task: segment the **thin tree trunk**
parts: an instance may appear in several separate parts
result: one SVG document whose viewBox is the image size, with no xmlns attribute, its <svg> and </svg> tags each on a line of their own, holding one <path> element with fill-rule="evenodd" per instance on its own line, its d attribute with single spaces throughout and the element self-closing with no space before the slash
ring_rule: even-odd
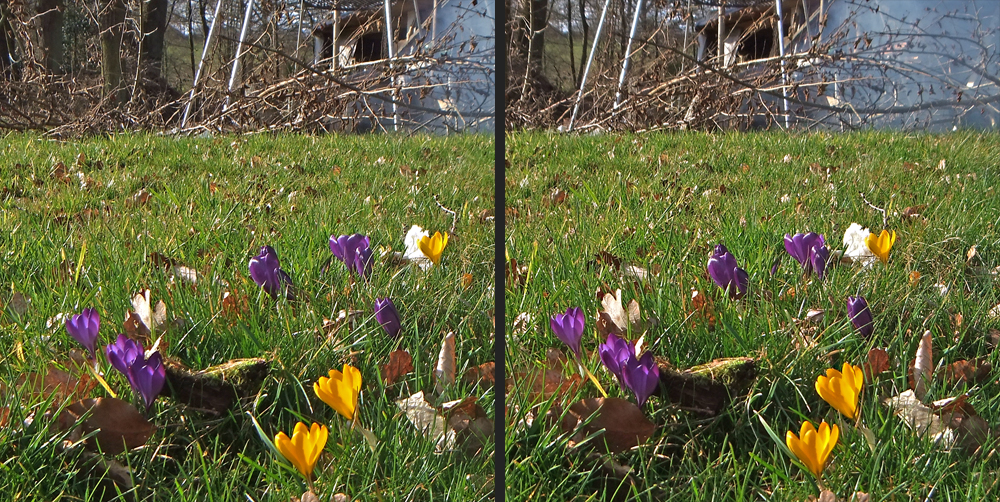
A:
<svg viewBox="0 0 1000 502">
<path fill-rule="evenodd" d="M 105 96 L 112 96 L 114 103 L 120 105 L 128 101 L 128 89 L 123 85 L 122 78 L 121 53 L 126 7 L 123 0 L 108 0 L 102 7 L 100 18 L 102 61 L 102 76 L 104 80 L 104 88 Z"/>
<path fill-rule="evenodd" d="M 167 0 L 143 0 L 142 38 L 140 42 L 141 51 L 139 57 L 139 64 L 146 79 L 155 81 L 160 80 L 162 73 L 162 66 L 164 50 L 164 38 L 169 5 Z"/>
<path fill-rule="evenodd" d="M 528 59 L 529 61 L 529 72 L 538 75 L 542 73 L 544 50 L 544 33 L 548 23 L 548 0 L 529 0 L 530 16 L 530 39 Z"/>
<path fill-rule="evenodd" d="M 572 5 L 571 0 L 567 0 L 566 4 L 567 8 L 567 18 L 569 51 L 570 55 L 569 59 L 571 74 L 571 80 L 577 83 L 578 79 L 576 73 L 575 66 L 574 51 L 573 28 Z"/>
<path fill-rule="evenodd" d="M 15 64 L 16 58 L 16 41 L 13 30 L 9 20 L 8 0 L 0 0 L 0 76 L 7 78 L 12 78 L 16 77 Z"/>
<path fill-rule="evenodd" d="M 40 0 L 37 5 L 40 26 L 43 57 L 43 63 L 48 73 L 61 73 L 64 59 L 63 42 L 63 34 L 64 6 L 62 0 Z"/>
</svg>

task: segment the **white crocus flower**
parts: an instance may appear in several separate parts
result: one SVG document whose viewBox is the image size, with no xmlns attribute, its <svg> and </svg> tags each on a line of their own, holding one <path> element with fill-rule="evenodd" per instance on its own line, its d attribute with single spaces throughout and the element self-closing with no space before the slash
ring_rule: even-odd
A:
<svg viewBox="0 0 1000 502">
<path fill-rule="evenodd" d="M 870 233 L 869 229 L 862 227 L 856 223 L 852 223 L 845 232 L 843 242 L 845 249 L 844 256 L 851 259 L 855 262 L 860 262 L 867 266 L 874 262 L 876 258 L 866 244 L 866 240 Z"/>
<path fill-rule="evenodd" d="M 406 247 L 403 257 L 407 260 L 418 264 L 425 271 L 434 265 L 427 256 L 420 250 L 419 243 L 423 237 L 429 237 L 429 232 L 414 224 L 407 233 L 404 239 L 404 243 Z"/>
</svg>

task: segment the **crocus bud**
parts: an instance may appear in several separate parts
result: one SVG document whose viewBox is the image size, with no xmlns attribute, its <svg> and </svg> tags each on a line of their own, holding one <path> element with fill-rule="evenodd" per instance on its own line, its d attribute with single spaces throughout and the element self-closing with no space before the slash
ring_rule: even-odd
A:
<svg viewBox="0 0 1000 502">
<path fill-rule="evenodd" d="M 280 268 L 280 263 L 277 257 L 276 252 L 271 246 L 263 246 L 259 255 L 252 257 L 249 263 L 249 268 L 251 277 L 257 285 L 262 287 L 273 298 L 278 296 L 283 290 L 287 290 L 292 284 L 290 276 Z"/>
<path fill-rule="evenodd" d="M 824 280 L 825 274 L 826 266 L 829 261 L 830 255 L 830 250 L 825 245 L 814 249 L 811 258 L 812 267 L 815 271 L 820 280 Z"/>
<path fill-rule="evenodd" d="M 873 319 L 872 314 L 866 301 L 862 296 L 850 296 L 847 301 L 847 307 L 849 316 L 852 323 L 855 328 L 863 337 L 867 338 L 871 336 L 873 332 Z"/>
<path fill-rule="evenodd" d="M 140 395 L 144 402 L 146 409 L 148 410 L 162 390 L 165 383 L 165 367 L 163 366 L 161 354 L 157 350 L 147 359 L 139 357 L 130 369 L 129 376 L 130 383 L 135 391 Z"/>
<path fill-rule="evenodd" d="M 88 308 L 83 310 L 82 314 L 72 316 L 67 320 L 65 325 L 68 334 L 76 340 L 88 350 L 92 359 L 96 357 L 96 344 L 99 331 L 100 321 L 100 315 L 94 308 Z"/>
<path fill-rule="evenodd" d="M 585 315 L 581 308 L 577 307 L 575 308 L 568 308 L 565 314 L 557 314 L 552 316 L 550 320 L 550 327 L 559 339 L 568 345 L 578 359 L 580 357 L 582 336 L 584 331 Z"/>
<path fill-rule="evenodd" d="M 602 362 L 605 366 L 618 380 L 620 384 L 624 385 L 623 380 L 623 370 L 626 363 L 630 357 L 635 357 L 635 350 L 634 345 L 627 340 L 622 339 L 613 333 L 609 333 L 608 337 L 606 342 L 598 346 L 598 351 Z"/>
<path fill-rule="evenodd" d="M 805 234 L 798 233 L 794 235 L 786 234 L 784 238 L 784 243 L 786 251 L 802 265 L 802 267 L 808 271 L 812 266 L 811 260 L 814 249 L 826 245 L 823 236 L 814 232 L 810 232 Z"/>
<path fill-rule="evenodd" d="M 715 283 L 721 288 L 727 291 L 731 298 L 739 298 L 745 295 L 748 286 L 749 276 L 746 271 L 738 267 L 735 258 L 722 244 L 715 246 L 715 254 L 709 259 L 707 267 L 710 275 Z"/>
<path fill-rule="evenodd" d="M 142 347 L 139 343 L 128 338 L 123 334 L 119 334 L 115 342 L 106 346 L 105 351 L 106 357 L 113 367 L 127 377 L 129 369 L 134 363 L 136 359 L 142 356 L 144 351 Z"/>
<path fill-rule="evenodd" d="M 376 298 L 375 303 L 375 315 L 376 319 L 390 337 L 396 337 L 401 330 L 401 323 L 399 313 L 390 298 Z"/>
<path fill-rule="evenodd" d="M 637 400 L 638 406 L 642 406 L 653 393 L 657 387 L 659 382 L 659 371 L 652 354 L 646 352 L 638 359 L 633 356 L 628 359 L 623 370 L 623 379 L 625 386 L 631 390 L 635 395 Z"/>
</svg>

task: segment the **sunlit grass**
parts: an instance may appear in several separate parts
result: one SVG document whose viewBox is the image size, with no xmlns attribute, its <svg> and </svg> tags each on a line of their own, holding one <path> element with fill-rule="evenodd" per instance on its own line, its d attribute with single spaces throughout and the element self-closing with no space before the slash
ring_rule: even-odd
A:
<svg viewBox="0 0 1000 502">
<path fill-rule="evenodd" d="M 1000 136 L 964 132 L 941 136 L 874 133 L 843 135 L 693 134 L 572 137 L 523 133 L 507 137 L 506 207 L 506 250 L 530 274 L 525 287 L 507 285 L 507 375 L 543 365 L 547 347 L 565 348 L 548 327 L 548 317 L 579 305 L 589 313 L 583 344 L 587 364 L 611 396 L 632 399 L 601 366 L 595 352 L 599 342 L 593 319 L 601 304 L 594 293 L 622 288 L 624 301 L 637 299 L 644 319 L 656 321 L 644 337 L 647 349 L 681 369 L 724 357 L 751 356 L 757 360 L 758 375 L 747 392 L 717 418 L 702 419 L 655 396 L 644 409 L 658 428 L 648 443 L 613 458 L 632 469 L 627 479 L 610 475 L 603 457 L 570 446 L 559 428 L 517 426 L 534 403 L 522 393 L 508 393 L 507 444 L 507 498 L 514 500 L 801 500 L 818 493 L 811 475 L 796 467 L 766 431 L 766 422 L 783 442 L 785 430 L 798 431 L 803 420 L 844 423 L 837 412 L 819 398 L 813 387 L 817 375 L 844 362 L 861 364 L 872 347 L 886 348 L 893 367 L 862 395 L 862 419 L 879 441 L 873 451 L 852 425 L 845 426 L 824 477 L 826 485 L 845 501 L 856 491 L 871 493 L 871 500 L 966 499 L 996 498 L 994 443 L 975 458 L 958 449 L 945 453 L 912 433 L 879 400 L 907 389 L 906 372 L 924 328 L 933 332 L 935 357 L 948 363 L 979 358 L 998 364 L 987 335 L 1000 321 L 987 315 L 1000 300 L 1000 200 L 998 196 Z M 824 282 L 803 280 L 799 264 L 786 255 L 776 275 L 769 275 L 774 260 L 784 253 L 783 234 L 813 231 L 824 234 L 832 249 L 842 249 L 843 232 L 853 221 L 880 231 L 883 217 L 861 200 L 860 191 L 872 204 L 888 210 L 888 226 L 899 234 L 887 266 L 833 268 Z M 728 300 L 704 270 L 714 244 L 724 243 L 750 275 L 750 295 L 739 301 Z M 858 338 L 846 317 L 846 297 L 857 293 L 867 297 L 875 317 L 875 333 L 870 340 Z M 989 424 L 1000 427 L 1000 389 L 994 372 L 988 382 L 973 389 L 969 401 Z M 604 250 L 651 272 L 647 280 L 635 280 L 593 261 Z M 712 297 L 717 321 L 714 329 L 692 311 L 692 288 Z M 816 330 L 807 330 L 797 322 L 812 308 L 826 311 Z M 959 395 L 967 389 L 936 385 L 927 400 Z M 589 382 L 578 394 L 558 397 L 556 402 L 600 395 Z M 533 317 L 525 330 L 512 328 L 522 312 Z M 910 206 L 922 215 L 903 222 L 900 215 Z M 978 256 L 969 261 L 967 253 L 975 245 Z M 943 298 L 938 283 L 949 289 Z"/>
<path fill-rule="evenodd" d="M 161 397 L 151 419 L 158 429 L 146 446 L 117 457 L 131 469 L 136 488 L 120 500 L 286 500 L 303 495 L 305 484 L 294 471 L 281 468 L 256 433 L 251 414 L 271 438 L 280 430 L 290 434 L 297 420 L 328 424 L 331 437 L 316 469 L 316 491 L 322 501 L 339 492 L 369 500 L 481 500 L 493 492 L 492 446 L 475 456 L 435 452 L 435 445 L 419 434 L 395 405 L 394 399 L 434 387 L 432 376 L 443 335 L 456 333 L 459 371 L 492 360 L 493 270 L 493 222 L 484 218 L 493 208 L 493 138 L 486 136 L 421 137 L 365 136 L 253 136 L 182 139 L 136 135 L 63 142 L 13 133 L 5 137 L 0 154 L 0 300 L 4 305 L 0 319 L 0 379 L 10 386 L 24 373 L 41 371 L 77 346 L 58 322 L 48 327 L 48 319 L 92 306 L 101 312 L 101 348 L 120 332 L 131 294 L 148 287 L 154 302 L 162 298 L 177 326 L 166 333 L 167 355 L 197 370 L 238 358 L 261 357 L 271 360 L 271 371 L 260 392 L 226 415 L 214 418 Z M 65 434 L 41 426 L 24 428 L 21 423 L 39 409 L 39 402 L 6 392 L 0 406 L 12 409 L 8 426 L 0 427 L 0 491 L 19 500 L 111 500 L 114 489 L 99 470 L 58 447 Z M 312 382 L 348 362 L 363 374 L 360 420 L 380 441 L 374 453 L 337 413 L 313 395 Z M 392 264 L 391 251 L 403 252 L 403 237 L 412 224 L 452 234 L 440 266 L 428 271 Z M 273 246 L 303 301 L 273 301 L 249 278 L 247 261 L 265 244 Z M 328 237 L 357 232 L 369 235 L 377 260 L 370 284 L 359 280 L 329 252 Z M 373 317 L 374 298 L 390 296 L 401 312 L 403 330 L 399 339 L 389 339 Z M 415 371 L 388 389 L 381 383 L 380 369 L 395 348 L 411 352 Z M 198 271 L 196 285 L 182 283 L 153 261 L 156 252 Z M 475 394 L 492 417 L 492 390 L 458 383 L 443 396 L 451 400 Z M 323 319 L 336 319 L 342 310 L 362 311 L 354 326 L 327 337 Z M 246 299 L 247 310 L 237 315 L 226 314 L 220 305 L 224 291 Z M 110 383 L 125 400 L 134 399 L 124 379 L 104 364 Z M 27 312 L 18 319 L 8 308 L 14 291 L 31 300 Z M 65 179 L 55 172 L 58 161 L 67 166 Z"/>
</svg>

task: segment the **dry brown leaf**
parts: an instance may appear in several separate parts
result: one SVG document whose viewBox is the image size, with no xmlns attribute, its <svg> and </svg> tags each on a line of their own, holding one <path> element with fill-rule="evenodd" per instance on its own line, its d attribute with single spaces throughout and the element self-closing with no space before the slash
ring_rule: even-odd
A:
<svg viewBox="0 0 1000 502">
<path fill-rule="evenodd" d="M 166 322 L 166 306 L 162 299 L 157 302 L 155 307 L 151 308 L 150 303 L 150 289 L 145 289 L 134 295 L 131 300 L 134 311 L 138 316 L 140 321 L 145 327 L 144 333 L 148 336 L 158 333 Z"/>
<path fill-rule="evenodd" d="M 412 363 L 412 357 L 406 350 L 396 350 L 389 353 L 389 362 L 382 367 L 382 372 L 383 380 L 386 386 L 392 385 L 402 376 L 408 374 L 414 370 Z"/>
<path fill-rule="evenodd" d="M 644 327 L 640 319 L 640 311 L 638 303 L 634 299 L 629 302 L 627 313 L 622 306 L 621 299 L 621 290 L 617 289 L 614 295 L 606 293 L 601 301 L 603 309 L 597 313 L 597 327 L 601 339 L 607 338 L 608 334 L 614 333 L 624 338 L 630 338 L 629 334 L 639 334 L 644 332 Z"/>
<path fill-rule="evenodd" d="M 615 453 L 626 451 L 647 441 L 656 428 L 635 404 L 621 398 L 588 398 L 572 404 L 559 426 L 565 434 L 573 434 L 573 441 L 578 442 L 603 429 L 603 433 L 593 439 L 590 444 L 600 449 Z"/>
<path fill-rule="evenodd" d="M 432 406 L 425 398 L 423 391 L 420 391 L 404 399 L 397 400 L 396 404 L 418 431 L 431 440 L 437 443 L 443 438 L 446 426 L 445 418 L 439 414 L 437 409 Z"/>
<path fill-rule="evenodd" d="M 919 271 L 912 271 L 909 275 L 909 282 L 911 286 L 915 286 L 919 281 L 921 277 L 921 275 Z"/>
<path fill-rule="evenodd" d="M 87 448 L 93 451 L 102 451 L 107 454 L 114 455 L 143 445 L 152 435 L 156 427 L 146 420 L 138 410 L 127 402 L 114 398 L 97 398 L 78 401 L 66 407 L 58 417 L 56 422 L 61 430 L 68 430 L 89 412 L 89 416 L 82 423 L 82 431 L 84 435 L 97 431 L 96 435 L 87 440 Z"/>
<path fill-rule="evenodd" d="M 82 373 L 78 376 L 61 369 L 55 364 L 50 364 L 44 374 L 34 373 L 27 373 L 18 378 L 18 385 L 27 384 L 27 390 L 33 399 L 44 399 L 51 395 L 55 395 L 57 404 L 64 400 L 74 401 L 84 399 L 89 396 L 92 390 L 97 386 L 97 382 L 86 373 Z"/>
<path fill-rule="evenodd" d="M 959 360 L 945 367 L 944 378 L 947 386 L 952 387 L 965 383 L 970 385 L 978 383 L 983 383 L 989 380 L 992 367 L 990 363 L 983 360 L 977 361 Z"/>
<path fill-rule="evenodd" d="M 912 373 L 911 386 L 917 399 L 922 400 L 926 395 L 934 367 L 931 334 L 930 330 L 926 330 L 921 338 L 915 355 L 914 364 L 914 368 Z"/>
<path fill-rule="evenodd" d="M 149 201 L 151 197 L 150 193 L 144 189 L 141 189 L 133 195 L 128 199 L 128 203 L 132 205 L 138 206 L 142 206 L 146 205 Z"/>
<path fill-rule="evenodd" d="M 473 283 L 474 278 L 473 274 L 468 273 L 463 274 L 461 283 L 462 283 L 463 290 L 467 290 L 471 287 Z"/>
<path fill-rule="evenodd" d="M 967 264 L 971 264 L 973 259 L 977 257 L 978 255 L 977 249 L 978 245 L 973 245 L 967 252 L 966 254 L 967 258 Z"/>
<path fill-rule="evenodd" d="M 708 330 L 713 331 L 716 324 L 716 319 L 714 305 L 711 299 L 706 295 L 693 288 L 692 287 L 691 305 L 693 309 L 690 316 L 690 322 L 692 327 L 696 326 L 698 320 L 704 321 Z M 792 293 L 794 296 L 794 291 L 790 290 Z"/>
<path fill-rule="evenodd" d="M 488 385 L 493 385 L 495 381 L 495 363 L 491 361 L 474 367 L 468 368 L 463 376 L 463 382 L 472 387 L 476 386 L 482 383 Z"/>
<path fill-rule="evenodd" d="M 30 301 L 20 292 L 14 292 L 9 304 L 10 311 L 17 317 L 23 317 L 27 311 Z"/>
<path fill-rule="evenodd" d="M 442 410 L 447 420 L 447 425 L 445 449 L 453 449 L 457 446 L 461 447 L 466 454 L 473 455 L 481 451 L 485 445 L 492 442 L 494 428 L 493 423 L 475 397 L 471 396 L 462 400 L 449 402 L 442 405 Z"/>
<path fill-rule="evenodd" d="M 514 258 L 510 258 L 508 262 L 505 264 L 506 284 L 506 289 L 513 289 L 517 287 L 523 287 L 526 283 L 528 271 L 528 267 L 519 265 L 518 261 Z"/>
<path fill-rule="evenodd" d="M 437 364 L 434 371 L 436 392 L 440 395 L 443 394 L 445 387 L 454 383 L 456 378 L 455 336 L 453 332 L 448 332 L 442 342 Z"/>
<path fill-rule="evenodd" d="M 241 319 L 248 313 L 249 309 L 248 302 L 245 296 L 227 291 L 224 291 L 222 297 L 221 302 L 221 308 L 223 315 L 232 319 Z"/>
<path fill-rule="evenodd" d="M 888 354 L 884 349 L 878 348 L 874 348 L 869 351 L 866 362 L 863 363 L 862 368 L 865 382 L 873 382 L 876 376 L 890 368 Z"/>
<path fill-rule="evenodd" d="M 923 404 L 915 394 L 913 390 L 907 390 L 899 395 L 886 399 L 885 403 L 892 408 L 894 414 L 902 419 L 906 425 L 920 437 L 925 437 L 937 443 L 943 443 L 944 447 L 949 447 L 954 443 L 955 437 L 954 433 L 931 408 Z"/>
</svg>

